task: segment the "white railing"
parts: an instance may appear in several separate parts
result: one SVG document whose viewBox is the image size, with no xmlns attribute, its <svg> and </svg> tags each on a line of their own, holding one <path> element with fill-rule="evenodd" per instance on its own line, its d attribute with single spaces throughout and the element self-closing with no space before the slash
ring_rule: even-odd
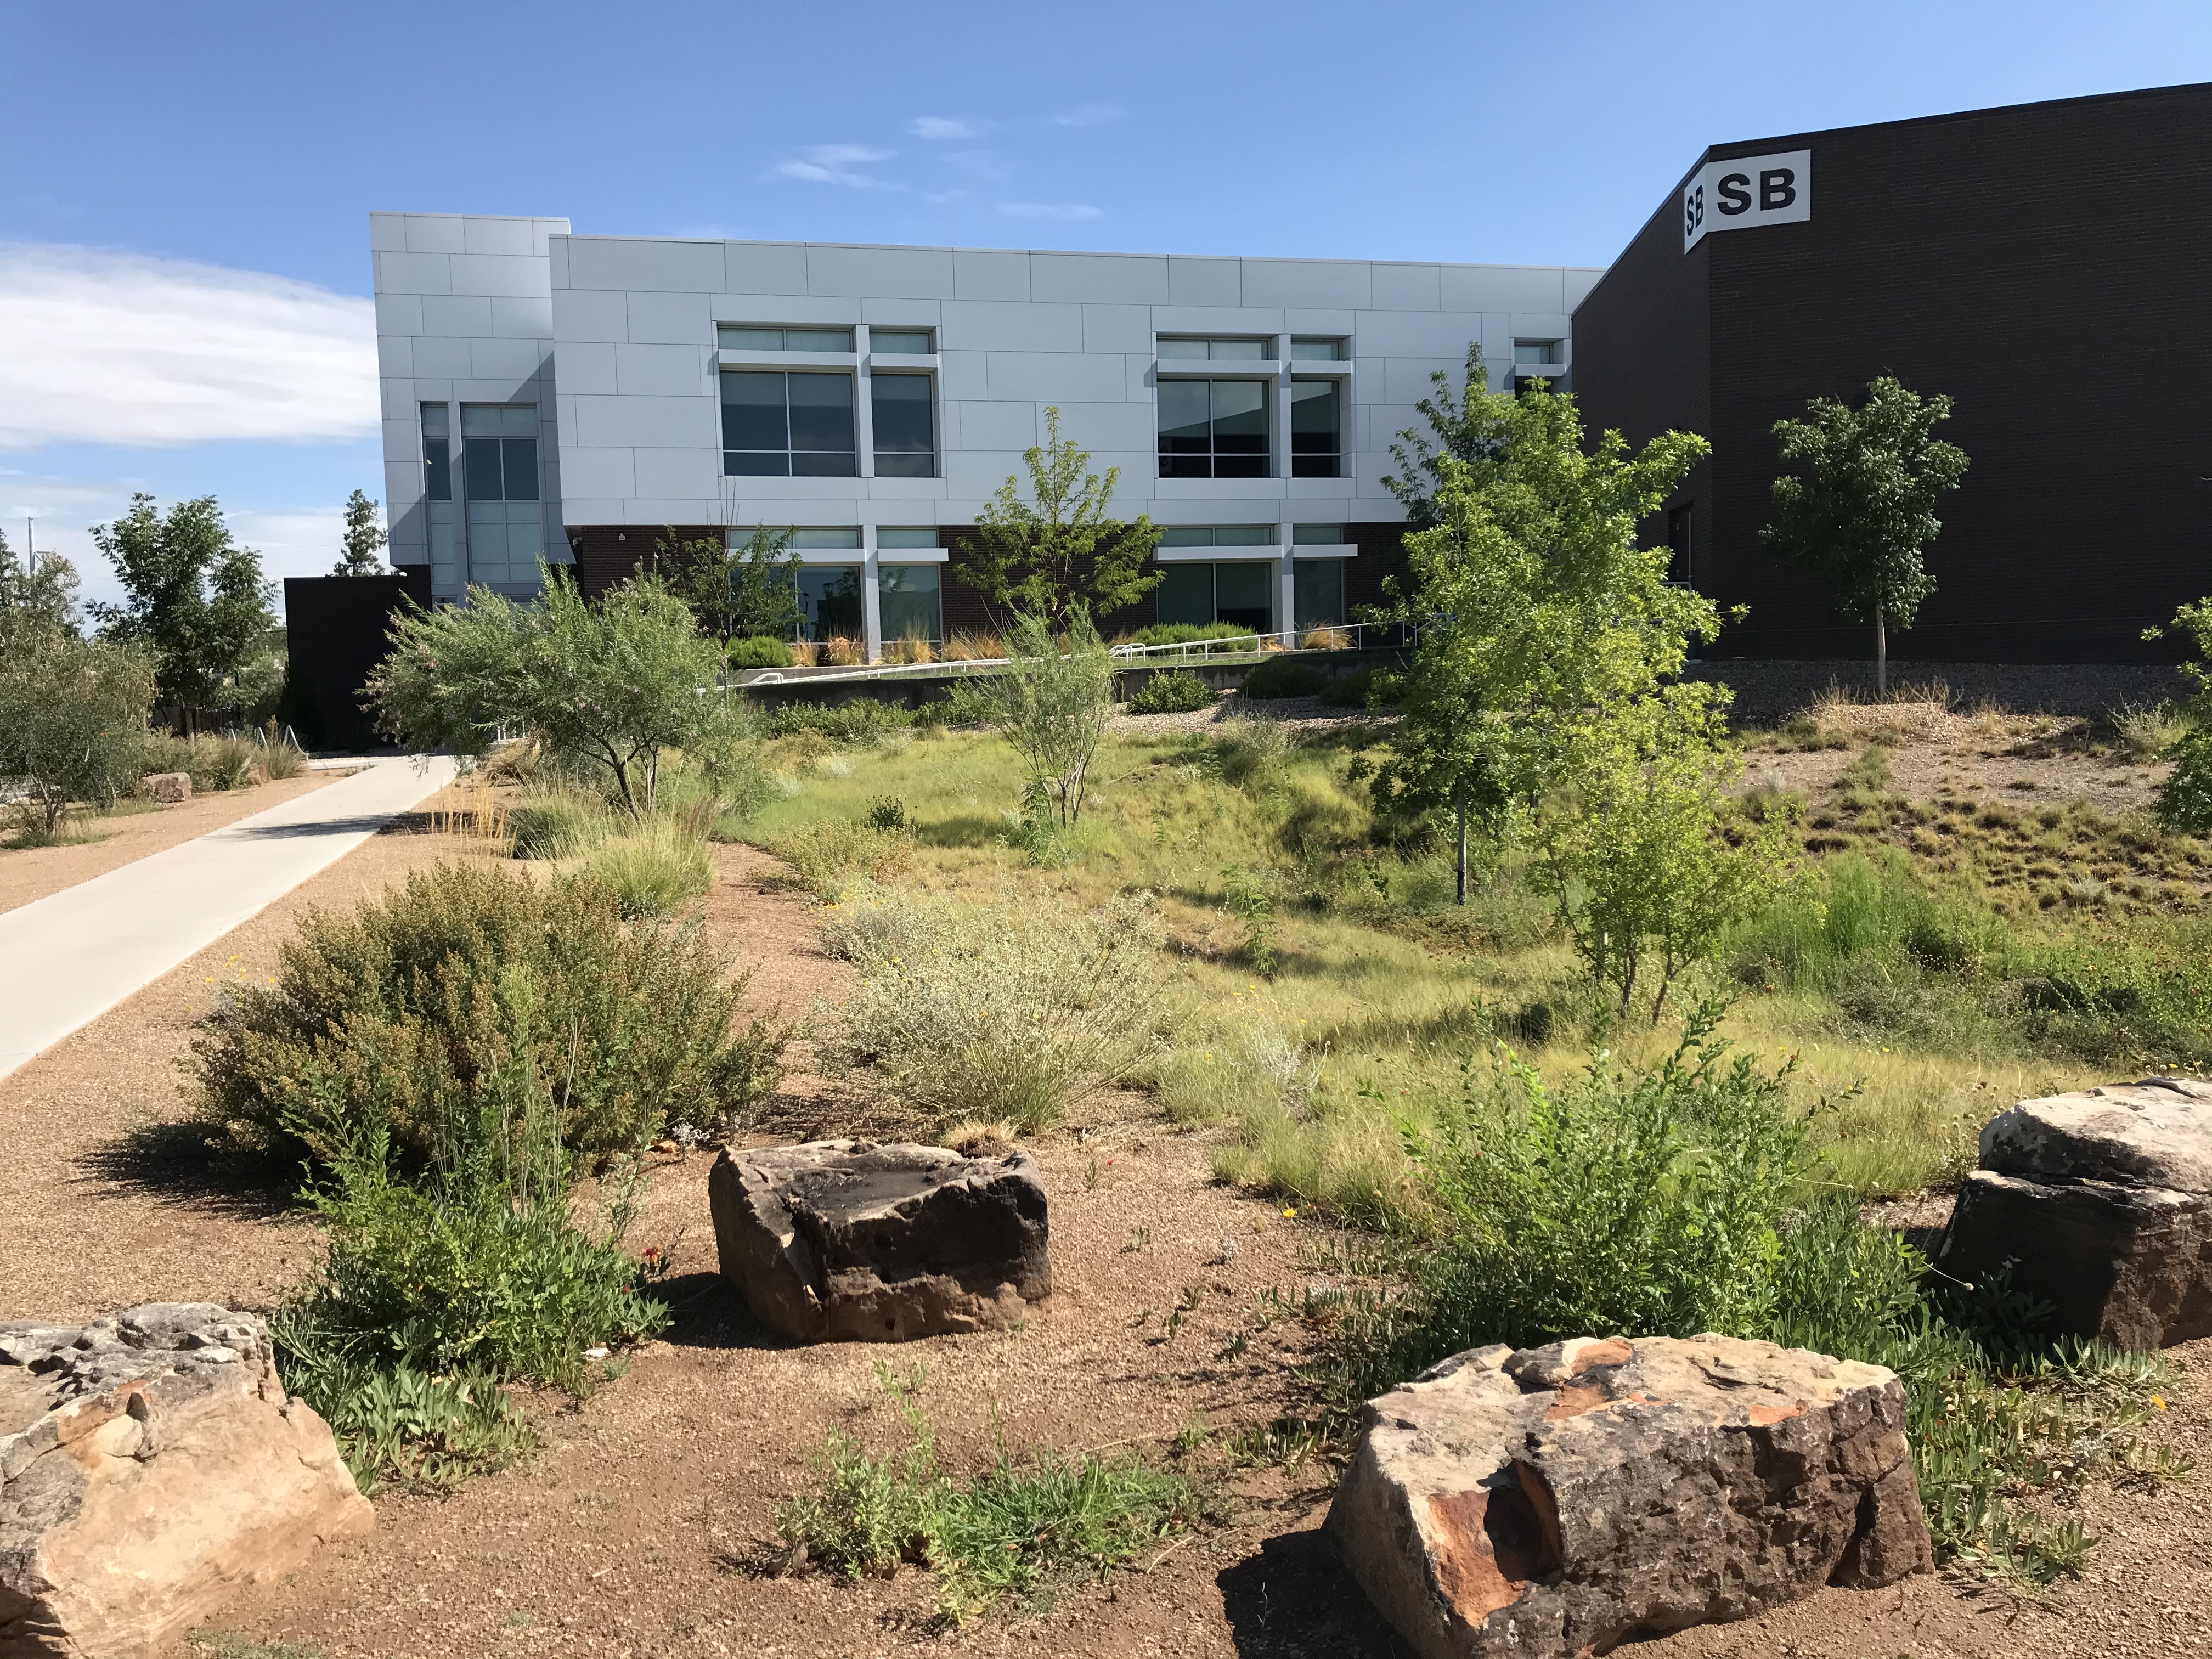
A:
<svg viewBox="0 0 2212 1659">
<path fill-rule="evenodd" d="M 1110 654 L 1120 666 L 1183 665 L 1188 663 L 1250 658 L 1282 651 L 1358 649 L 1403 639 L 1401 624 L 1349 623 L 1247 634 L 1164 644 L 1120 643 L 1109 647 Z M 782 670 L 763 670 L 743 685 L 814 684 L 927 676 L 959 676 L 1006 667 L 1012 659 L 1002 656 L 915 663 L 857 665 L 830 671 L 805 670 L 787 677 Z"/>
</svg>

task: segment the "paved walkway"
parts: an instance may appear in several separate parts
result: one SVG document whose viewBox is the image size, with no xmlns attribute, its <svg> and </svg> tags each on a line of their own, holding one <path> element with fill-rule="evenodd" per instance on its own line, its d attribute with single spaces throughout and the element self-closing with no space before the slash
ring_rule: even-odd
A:
<svg viewBox="0 0 2212 1659">
<path fill-rule="evenodd" d="M 249 919 L 270 903 L 332 863 L 453 779 L 450 759 L 382 758 L 365 769 L 255 815 L 0 915 L 0 1076 L 5 1076 Z"/>
</svg>

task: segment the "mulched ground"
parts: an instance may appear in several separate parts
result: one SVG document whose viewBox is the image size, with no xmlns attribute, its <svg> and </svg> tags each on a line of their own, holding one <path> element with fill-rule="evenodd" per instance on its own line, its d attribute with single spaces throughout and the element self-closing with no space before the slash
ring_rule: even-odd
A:
<svg viewBox="0 0 2212 1659">
<path fill-rule="evenodd" d="M 1312 1338 L 1293 1322 L 1256 1328 L 1267 1294 L 1324 1279 L 1316 1253 L 1325 1234 L 1209 1180 L 1207 1139 L 1170 1133 L 1139 1097 L 1113 1097 L 1037 1147 L 1053 1207 L 1055 1297 L 1020 1332 L 900 1345 L 793 1347 L 755 1327 L 715 1277 L 705 1197 L 708 1152 L 658 1158 L 634 1243 L 672 1245 L 676 1328 L 587 1401 L 532 1401 L 544 1445 L 528 1462 L 446 1498 L 382 1497 L 374 1534 L 325 1552 L 289 1579 L 241 1595 L 208 1638 L 290 1644 L 328 1656 L 667 1655 L 848 1656 L 927 1651 L 1034 1656 L 1336 1656 L 1374 1659 L 1401 1652 L 1320 1543 L 1328 1473 L 1313 1466 L 1237 1472 L 1212 1448 L 1195 1455 L 1224 1481 L 1235 1519 L 1030 1617 L 1011 1609 L 950 1636 L 930 1631 L 931 1581 L 915 1571 L 855 1586 L 762 1574 L 777 1500 L 805 1484 L 811 1456 L 834 1429 L 882 1450 L 900 1443 L 897 1421 L 877 1372 L 926 1370 L 921 1396 L 953 1467 L 980 1467 L 994 1444 L 1158 1449 L 1181 1427 L 1262 1424 L 1297 1401 L 1288 1374 Z M 307 903 L 345 903 L 422 862 L 483 854 L 483 844 L 424 832 L 427 818 L 376 838 L 248 926 L 0 1085 L 10 1152 L 0 1172 L 0 1316 L 82 1316 L 157 1297 L 265 1307 L 308 1266 L 313 1239 L 279 1207 L 283 1186 L 191 1158 L 166 1126 L 181 1115 L 172 1066 L 222 976 L 263 972 Z M 2046 1605 L 1955 1577 L 1927 1577 L 1882 1593 L 1828 1592 L 1758 1621 L 1685 1633 L 1632 1650 L 1659 1656 L 2163 1656 L 2197 1650 L 2212 1619 L 2212 1494 L 2194 1480 L 2159 1491 L 2092 1491 L 2080 1513 L 2101 1541 L 2085 1581 L 2062 1585 Z M 773 884 L 773 866 L 748 849 L 725 848 L 705 925 L 757 969 L 750 1000 L 793 1016 L 843 994 L 848 970 L 817 949 L 810 906 Z M 2212 1455 L 2212 1341 L 2179 1348 L 2169 1437 L 2185 1455 Z M 797 1134 L 835 1105 L 832 1092 L 801 1073 L 769 1114 Z M 1188 1291 L 1198 1304 L 1171 1336 L 1162 1321 Z"/>
</svg>

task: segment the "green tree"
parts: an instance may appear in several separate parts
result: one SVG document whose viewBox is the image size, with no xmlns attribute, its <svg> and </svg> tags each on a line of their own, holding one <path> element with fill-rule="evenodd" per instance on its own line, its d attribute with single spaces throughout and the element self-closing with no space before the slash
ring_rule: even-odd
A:
<svg viewBox="0 0 2212 1659">
<path fill-rule="evenodd" d="M 58 554 L 33 552 L 19 557 L 11 548 L 3 532 L 0 533 L 0 643 L 18 629 L 28 627 L 76 633 L 78 622 L 78 574 L 72 562 Z"/>
<path fill-rule="evenodd" d="M 1470 825 L 1480 833 L 1494 861 L 1516 814 L 1531 809 L 1574 770 L 1578 747 L 1620 716 L 1662 695 L 1687 717 L 1725 702 L 1722 687 L 1665 684 L 1680 674 L 1690 640 L 1714 638 L 1721 620 L 1709 599 L 1666 581 L 1667 550 L 1639 547 L 1636 526 L 1658 507 L 1708 447 L 1694 434 L 1664 433 L 1632 456 L 1618 432 L 1606 432 L 1587 453 L 1574 398 L 1539 388 L 1517 395 L 1489 392 L 1480 358 L 1470 357 L 1468 386 L 1450 416 L 1474 458 L 1436 453 L 1432 526 L 1407 537 L 1407 581 L 1392 586 L 1395 617 L 1419 629 L 1409 670 L 1399 687 L 1402 708 L 1373 787 L 1378 808 L 1448 814 L 1455 827 L 1458 896 L 1466 902 Z"/>
<path fill-rule="evenodd" d="M 788 550 L 793 532 L 764 526 L 754 530 L 743 546 L 732 550 L 720 538 L 682 539 L 672 527 L 664 530 L 655 549 L 654 567 L 666 578 L 671 590 L 691 607 L 702 629 L 726 647 L 732 640 L 765 637 L 787 641 L 796 637 L 804 621 L 797 582 L 802 562 Z"/>
<path fill-rule="evenodd" d="M 2187 835 L 2212 836 L 2212 598 L 2179 607 L 2171 627 L 2189 637 L 2195 652 L 2179 667 L 2195 690 L 2186 708 L 2188 726 L 2172 747 L 2174 768 L 2160 787 L 2156 805 L 2157 815 L 2168 829 Z M 2145 640 L 2163 639 L 2167 629 L 2155 627 L 2144 631 Z"/>
<path fill-rule="evenodd" d="M 1923 558 L 1942 526 L 1934 510 L 1940 495 L 1958 488 L 1969 465 L 1964 451 L 1931 435 L 1936 423 L 1949 417 L 1954 404 L 1947 395 L 1922 396 L 1885 374 L 1870 381 L 1858 406 L 1824 397 L 1810 400 L 1808 420 L 1781 419 L 1772 428 L 1787 471 L 1773 481 L 1774 521 L 1760 532 L 1770 550 L 1810 568 L 1828 583 L 1843 613 L 1875 627 L 1878 690 L 1887 692 L 1887 629 L 1891 622 L 1907 629 L 1936 587 Z"/>
<path fill-rule="evenodd" d="M 386 533 L 379 520 L 379 504 L 356 488 L 350 495 L 345 508 L 345 526 L 342 538 L 342 556 L 331 573 L 333 576 L 376 576 L 389 574 L 380 556 L 386 544 Z"/>
<path fill-rule="evenodd" d="M 1001 732 L 1023 760 L 1030 780 L 1025 793 L 1050 808 L 1061 827 L 1072 826 L 1079 817 L 1088 772 L 1114 708 L 1113 659 L 1079 603 L 1073 611 L 1063 641 L 1040 617 L 1017 613 L 1006 636 L 1010 664 L 1005 673 L 978 678 L 963 688 L 971 708 Z"/>
<path fill-rule="evenodd" d="M 242 708 L 263 696 L 282 665 L 272 662 L 270 641 L 281 629 L 270 607 L 274 588 L 264 578 L 258 553 L 235 543 L 212 495 L 179 502 L 165 516 L 157 513 L 152 495 L 135 493 L 128 512 L 112 524 L 94 526 L 94 540 L 115 571 L 126 595 L 121 605 L 92 605 L 105 639 L 143 646 L 151 653 L 159 695 L 188 708 Z"/>
<path fill-rule="evenodd" d="M 1430 426 L 1428 434 L 1412 428 L 1401 429 L 1390 448 L 1398 471 L 1380 480 L 1404 507 L 1408 532 L 1434 528 L 1442 520 L 1434 498 L 1443 482 L 1442 462 L 1447 458 L 1466 463 L 1495 460 L 1502 437 L 1487 386 L 1487 368 L 1479 341 L 1468 346 L 1463 383 L 1456 391 L 1444 370 L 1431 372 L 1432 395 L 1415 405 Z"/>
<path fill-rule="evenodd" d="M 501 726 L 526 727 L 550 753 L 597 771 L 609 799 L 640 819 L 653 812 L 663 750 L 681 750 L 711 771 L 734 755 L 738 731 L 738 712 L 720 696 L 708 693 L 719 678 L 720 653 L 698 630 L 696 617 L 659 574 L 641 573 L 592 603 L 583 599 L 565 569 L 542 569 L 543 602 L 520 603 L 482 587 L 471 587 L 465 605 L 408 613 L 392 629 L 392 651 L 370 677 L 368 691 L 385 732 L 417 750 L 447 746 L 465 757 L 482 755 Z"/>
<path fill-rule="evenodd" d="M 145 744 L 148 711 L 155 692 L 150 661 L 140 648 L 81 638 L 61 627 L 24 627 L 7 637 L 0 652 L 0 774 L 29 780 L 31 805 L 49 838 L 57 831 L 70 802 L 82 800 L 106 809 L 137 785 Z"/>
<path fill-rule="evenodd" d="M 1110 466 L 1103 477 L 1089 471 L 1090 453 L 1060 434 L 1060 410 L 1048 406 L 1046 442 L 1026 450 L 1024 459 L 1035 505 L 1024 500 L 1012 475 L 977 515 L 976 536 L 953 555 L 952 572 L 999 607 L 1066 628 L 1079 609 L 1098 617 L 1132 605 L 1159 584 L 1163 574 L 1145 572 L 1145 562 L 1158 544 L 1158 532 L 1146 515 L 1128 524 L 1108 516 L 1119 469 Z"/>
</svg>

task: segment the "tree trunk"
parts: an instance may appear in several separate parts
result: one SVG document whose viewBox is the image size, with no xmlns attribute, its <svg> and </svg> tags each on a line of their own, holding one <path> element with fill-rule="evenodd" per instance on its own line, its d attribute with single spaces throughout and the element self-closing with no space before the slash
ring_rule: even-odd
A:
<svg viewBox="0 0 2212 1659">
<path fill-rule="evenodd" d="M 1455 890 L 1456 902 L 1462 907 L 1468 902 L 1468 814 L 1466 804 L 1462 800 L 1457 806 L 1456 826 Z"/>
<path fill-rule="evenodd" d="M 1887 651 L 1886 621 L 1883 611 L 1878 606 L 1875 619 L 1877 660 L 1877 697 L 1887 697 Z"/>
</svg>

